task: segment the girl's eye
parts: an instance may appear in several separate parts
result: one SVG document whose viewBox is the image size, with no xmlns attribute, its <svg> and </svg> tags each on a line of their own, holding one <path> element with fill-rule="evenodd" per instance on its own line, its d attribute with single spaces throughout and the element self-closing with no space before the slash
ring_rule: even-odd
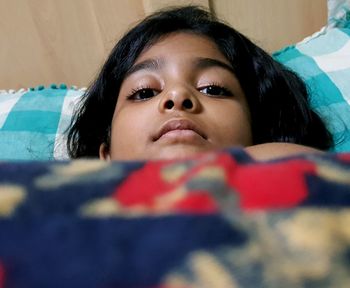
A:
<svg viewBox="0 0 350 288">
<path fill-rule="evenodd" d="M 138 101 L 147 100 L 157 95 L 158 95 L 159 92 L 157 90 L 149 88 L 140 88 L 132 91 L 131 93 L 127 98 L 127 99 L 134 100 Z"/>
<path fill-rule="evenodd" d="M 233 95 L 232 92 L 227 89 L 227 88 L 219 86 L 220 85 L 208 85 L 208 86 L 200 88 L 199 89 L 200 92 L 204 94 L 216 96 L 231 96 Z"/>
</svg>

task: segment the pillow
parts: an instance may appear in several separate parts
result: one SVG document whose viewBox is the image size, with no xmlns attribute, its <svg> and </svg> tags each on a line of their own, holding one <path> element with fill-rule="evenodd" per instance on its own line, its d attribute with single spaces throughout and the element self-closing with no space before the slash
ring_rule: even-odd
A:
<svg viewBox="0 0 350 288">
<path fill-rule="evenodd" d="M 348 13 L 350 9 L 350 0 L 328 0 L 328 26 L 336 26 L 340 27 L 348 21 L 349 21 L 350 16 Z"/>
<path fill-rule="evenodd" d="M 329 13 L 329 24 L 318 32 L 295 45 L 289 46 L 273 54 L 274 58 L 296 72 L 303 78 L 307 85 L 310 93 L 310 102 L 312 107 L 324 120 L 329 128 L 334 138 L 335 143 L 334 152 L 343 152 L 350 151 L 350 19 L 350 0 L 344 1 L 343 6 L 336 6 L 344 12 L 340 13 L 334 6 L 335 1 L 329 1 L 329 7 L 333 9 Z M 348 6 L 344 6 L 346 1 Z"/>
<path fill-rule="evenodd" d="M 64 160 L 68 158 L 65 141 L 63 134 L 70 122 L 72 116 L 73 108 L 83 93 L 85 89 L 78 89 L 75 87 L 68 88 L 63 83 L 59 86 L 54 84 L 49 87 L 40 86 L 36 88 L 26 89 L 22 89 L 18 91 L 0 91 L 0 160 Z"/>
</svg>

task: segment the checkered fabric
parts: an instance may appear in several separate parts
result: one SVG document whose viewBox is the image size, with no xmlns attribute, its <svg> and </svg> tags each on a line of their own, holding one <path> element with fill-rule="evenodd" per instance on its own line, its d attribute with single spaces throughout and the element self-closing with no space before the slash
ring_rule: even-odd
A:
<svg viewBox="0 0 350 288">
<path fill-rule="evenodd" d="M 46 88 L 41 86 L 35 89 L 22 89 L 18 91 L 4 91 L 0 92 L 0 159 L 5 160 L 62 160 L 68 158 L 66 149 L 64 133 L 70 122 L 75 104 L 76 104 L 85 89 L 68 88 L 64 85 L 58 86 L 52 85 Z"/>
<path fill-rule="evenodd" d="M 329 0 L 327 1 L 328 7 L 328 25 L 331 26 L 340 26 L 348 20 L 347 14 L 350 9 L 350 0 Z"/>
<path fill-rule="evenodd" d="M 336 144 L 334 150 L 338 152 L 346 151 L 350 151 L 350 47 L 350 13 L 345 6 L 337 6 L 338 10 L 333 6 L 331 15 L 329 25 L 296 45 L 290 46 L 273 54 L 276 59 L 298 73 L 304 80 L 307 84 L 311 95 L 310 99 L 311 105 L 321 116 L 326 122 L 333 135 Z M 338 18 L 334 16 L 336 13 Z"/>
</svg>

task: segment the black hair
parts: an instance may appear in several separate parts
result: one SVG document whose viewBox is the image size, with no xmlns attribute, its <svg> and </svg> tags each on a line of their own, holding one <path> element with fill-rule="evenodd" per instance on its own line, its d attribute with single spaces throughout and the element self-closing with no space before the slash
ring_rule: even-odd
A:
<svg viewBox="0 0 350 288">
<path fill-rule="evenodd" d="M 86 91 L 69 127 L 67 145 L 69 155 L 73 158 L 86 157 L 98 157 L 101 143 L 109 144 L 112 118 L 117 101 L 120 88 L 126 74 L 141 53 L 161 38 L 171 33 L 178 32 L 186 32 L 207 37 L 214 42 L 230 63 L 246 97 L 251 116 L 251 130 L 254 144 L 273 142 L 287 142 L 300 144 L 317 148 L 323 150 L 329 149 L 334 144 L 331 135 L 318 115 L 310 109 L 308 99 L 308 92 L 305 84 L 297 75 L 276 61 L 267 53 L 253 43 L 246 37 L 228 25 L 219 20 L 211 13 L 201 8 L 194 6 L 188 6 L 160 11 L 150 15 L 124 35 L 112 50 L 99 75 Z"/>
</svg>

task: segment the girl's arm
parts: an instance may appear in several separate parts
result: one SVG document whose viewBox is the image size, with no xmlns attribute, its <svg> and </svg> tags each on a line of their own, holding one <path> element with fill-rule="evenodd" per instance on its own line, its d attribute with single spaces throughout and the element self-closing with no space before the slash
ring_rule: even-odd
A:
<svg viewBox="0 0 350 288">
<path fill-rule="evenodd" d="M 297 144 L 289 143 L 263 143 L 265 144 L 260 144 L 252 146 L 246 147 L 245 149 L 254 159 L 259 160 L 267 160 L 294 155 L 306 153 L 322 153 L 322 151 L 317 149 Z"/>
</svg>

